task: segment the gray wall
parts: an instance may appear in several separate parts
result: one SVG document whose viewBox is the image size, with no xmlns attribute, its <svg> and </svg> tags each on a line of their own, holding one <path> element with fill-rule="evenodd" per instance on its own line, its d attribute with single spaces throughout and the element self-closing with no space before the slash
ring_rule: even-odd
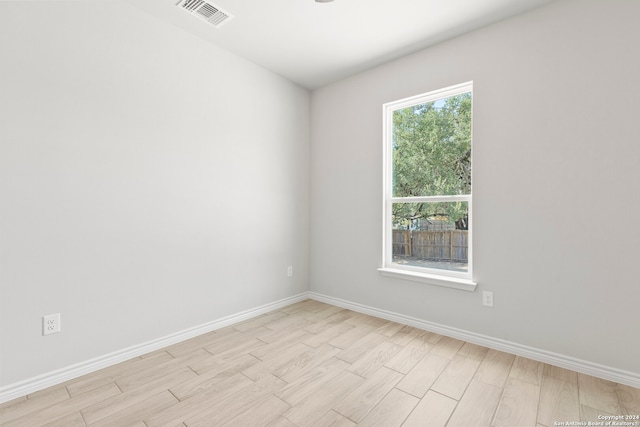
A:
<svg viewBox="0 0 640 427">
<path fill-rule="evenodd" d="M 315 91 L 310 98 L 307 91 L 120 2 L 0 2 L 0 386 L 17 382 L 308 290 L 462 329 L 639 373 L 637 257 L 639 192 L 637 128 L 640 30 L 635 23 L 640 7 L 637 1 L 571 1 L 557 2 Z M 468 80 L 475 81 L 474 152 L 475 276 L 480 288 L 471 293 L 383 277 L 376 271 L 381 261 L 381 104 Z M 62 312 L 62 334 L 41 337 L 41 315 Z M 495 291 L 495 308 L 481 306 L 481 290 Z M 286 265 L 294 265 L 295 277 L 286 278 Z"/>
<path fill-rule="evenodd" d="M 309 209 L 309 92 L 277 76 L 118 1 L 100 2 L 0 2 L 0 263 L 1 386 L 10 384 L 306 291 L 308 286 Z M 62 334 L 41 337 L 41 315 L 62 313 Z M 295 277 L 287 278 L 287 265 L 294 265 Z"/>
<path fill-rule="evenodd" d="M 558 2 L 474 32 L 315 91 L 312 95 L 311 260 L 311 290 L 322 294 L 636 373 L 640 372 L 638 249 L 640 230 L 637 223 L 640 191 L 638 130 L 640 57 L 639 1 L 572 0 Z M 381 264 L 382 172 L 382 103 L 472 80 L 474 81 L 474 275 L 479 285 L 473 293 L 383 277 L 376 270 Z M 481 291 L 493 290 L 496 305 L 490 309 L 481 305 Z"/>
</svg>

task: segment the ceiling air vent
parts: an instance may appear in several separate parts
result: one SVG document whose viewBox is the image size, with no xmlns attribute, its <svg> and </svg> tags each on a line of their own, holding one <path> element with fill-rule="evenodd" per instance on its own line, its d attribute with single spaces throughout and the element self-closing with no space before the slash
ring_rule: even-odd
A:
<svg viewBox="0 0 640 427">
<path fill-rule="evenodd" d="M 230 20 L 233 16 L 219 8 L 218 6 L 203 0 L 180 0 L 177 6 L 197 17 L 207 22 L 217 28 L 218 28 Z"/>
</svg>

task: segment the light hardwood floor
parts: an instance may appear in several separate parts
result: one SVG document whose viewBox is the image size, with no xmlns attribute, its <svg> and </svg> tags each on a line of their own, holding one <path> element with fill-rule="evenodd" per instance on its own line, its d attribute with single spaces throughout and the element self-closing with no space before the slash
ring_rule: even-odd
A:
<svg viewBox="0 0 640 427">
<path fill-rule="evenodd" d="M 640 390 L 614 383 L 311 300 L 307 300 L 255 318 L 122 363 L 10 402 L 0 405 L 0 425 L 8 427 L 63 426 L 171 426 L 259 426 L 282 427 L 309 426 L 347 426 L 417 427 L 442 426 L 551 427 L 556 422 L 598 421 L 598 415 L 640 414 Z"/>
</svg>

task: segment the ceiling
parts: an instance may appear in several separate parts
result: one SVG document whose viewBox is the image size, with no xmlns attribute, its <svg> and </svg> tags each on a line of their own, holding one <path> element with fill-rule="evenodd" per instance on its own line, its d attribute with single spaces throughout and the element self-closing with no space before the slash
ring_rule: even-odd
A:
<svg viewBox="0 0 640 427">
<path fill-rule="evenodd" d="M 178 0 L 125 0 L 130 4 L 280 75 L 306 88 L 313 89 L 464 33 L 548 3 L 555 0 L 337 0 L 327 3 L 318 3 L 313 0 L 208 0 L 234 17 L 218 29 L 177 7 Z"/>
</svg>

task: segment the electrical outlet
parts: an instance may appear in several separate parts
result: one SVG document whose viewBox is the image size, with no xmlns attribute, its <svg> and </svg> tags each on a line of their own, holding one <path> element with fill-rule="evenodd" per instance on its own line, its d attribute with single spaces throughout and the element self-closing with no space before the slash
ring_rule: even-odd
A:
<svg viewBox="0 0 640 427">
<path fill-rule="evenodd" d="M 493 306 L 493 292 L 489 291 L 483 291 L 482 296 L 482 301 L 484 306 L 494 307 Z"/>
<path fill-rule="evenodd" d="M 60 313 L 49 315 L 42 317 L 43 325 L 43 336 L 61 332 Z"/>
<path fill-rule="evenodd" d="M 288 266 L 287 269 L 287 275 L 288 277 L 292 277 L 293 275 L 293 266 Z"/>
</svg>

